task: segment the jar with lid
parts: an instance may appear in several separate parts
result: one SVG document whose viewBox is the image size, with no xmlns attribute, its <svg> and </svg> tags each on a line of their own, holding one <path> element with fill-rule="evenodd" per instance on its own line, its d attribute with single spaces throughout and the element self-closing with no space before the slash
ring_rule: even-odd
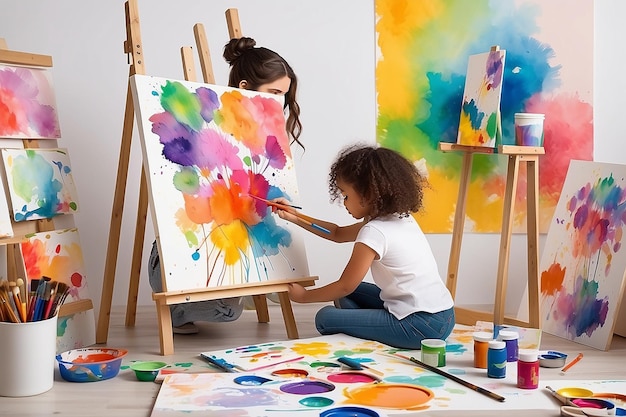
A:
<svg viewBox="0 0 626 417">
<path fill-rule="evenodd" d="M 489 341 L 493 340 L 493 334 L 488 332 L 476 332 L 473 334 L 474 344 L 474 367 L 476 368 L 487 369 L 487 359 L 488 345 Z"/>
<path fill-rule="evenodd" d="M 507 354 L 507 362 L 514 362 L 518 360 L 519 354 L 518 342 L 519 336 L 516 331 L 508 330 L 501 330 L 498 335 L 497 339 L 505 342 L 506 346 Z"/>
<path fill-rule="evenodd" d="M 488 341 L 487 376 L 491 378 L 506 378 L 507 357 L 506 346 L 505 341 L 493 340 L 489 342 Z"/>
<path fill-rule="evenodd" d="M 534 389 L 538 388 L 539 378 L 539 370 L 538 351 L 534 350 L 521 350 L 519 353 L 519 357 L 517 365 L 517 386 L 522 389 Z"/>
</svg>

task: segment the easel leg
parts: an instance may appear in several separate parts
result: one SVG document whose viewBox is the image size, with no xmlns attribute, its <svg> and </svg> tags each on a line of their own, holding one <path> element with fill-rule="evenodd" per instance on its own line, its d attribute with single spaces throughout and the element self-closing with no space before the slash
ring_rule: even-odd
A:
<svg viewBox="0 0 626 417">
<path fill-rule="evenodd" d="M 288 339 L 298 339 L 299 335 L 290 299 L 287 292 L 279 292 L 278 294 L 280 301 L 281 308 L 286 328 Z"/>
<path fill-rule="evenodd" d="M 470 153 L 464 153 L 462 169 L 460 176 L 461 180 L 460 182 L 453 228 L 451 248 L 448 266 L 448 273 L 446 285 L 451 294 L 453 299 L 455 299 L 456 288 L 458 279 L 458 272 L 462 239 L 464 231 L 464 227 L 467 193 L 470 181 L 473 155 Z"/>
<path fill-rule="evenodd" d="M 505 306 L 510 250 L 514 205 L 514 191 L 516 187 L 519 171 L 519 157 L 516 155 L 510 155 L 508 159 L 507 180 L 504 198 L 503 217 L 497 276 L 497 280 L 494 307 L 494 325 L 502 325 L 504 321 Z"/>
<path fill-rule="evenodd" d="M 255 306 L 257 317 L 259 323 L 267 323 L 270 321 L 266 295 L 254 295 L 252 296 Z"/>
<path fill-rule="evenodd" d="M 144 241 L 148 203 L 148 198 L 146 174 L 142 165 L 139 197 L 135 233 L 132 261 L 131 264 L 131 272 L 129 282 L 129 291 L 127 300 L 126 319 L 125 323 L 127 327 L 134 326 L 136 317 L 138 291 L 140 278 L 141 264 Z"/>
<path fill-rule="evenodd" d="M 539 255 L 539 241 L 538 243 L 539 231 L 538 214 L 539 210 L 538 195 L 539 191 L 538 174 L 538 156 L 529 156 L 527 163 L 527 229 L 528 249 L 528 292 L 529 314 L 529 325 L 534 328 L 540 328 L 539 285 L 539 267 L 538 263 Z"/>
<path fill-rule="evenodd" d="M 159 331 L 160 347 L 160 351 L 161 355 L 170 355 L 174 353 L 172 325 L 171 315 L 169 305 L 165 304 L 165 299 L 161 299 L 155 303 L 157 303 L 157 315 Z"/>
</svg>

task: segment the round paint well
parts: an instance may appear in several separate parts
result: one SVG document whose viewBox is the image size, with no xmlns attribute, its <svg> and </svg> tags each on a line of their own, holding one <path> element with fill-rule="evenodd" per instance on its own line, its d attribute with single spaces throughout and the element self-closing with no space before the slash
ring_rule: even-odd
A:
<svg viewBox="0 0 626 417">
<path fill-rule="evenodd" d="M 143 362 L 136 362 L 131 364 L 130 368 L 134 371 L 136 376 L 139 381 L 151 382 L 155 380 L 158 374 L 159 370 L 167 366 L 167 363 L 163 362 L 155 361 L 145 361 Z"/>
<path fill-rule="evenodd" d="M 321 413 L 319 417 L 379 417 L 379 414 L 373 410 L 368 409 L 360 407 L 353 407 L 349 406 L 347 407 L 340 407 L 327 410 Z"/>
<path fill-rule="evenodd" d="M 253 375 L 243 375 L 245 376 L 241 376 L 234 379 L 234 382 L 240 385 L 251 386 L 258 386 L 270 381 L 272 380 L 264 377 Z"/>
<path fill-rule="evenodd" d="M 312 397 L 307 397 L 300 400 L 299 403 L 302 405 L 309 407 L 326 407 L 332 405 L 335 401 L 329 398 L 316 396 L 310 396 Z"/>
<path fill-rule="evenodd" d="M 371 383 L 379 380 L 371 375 L 359 372 L 342 372 L 328 375 L 327 378 L 330 381 L 336 383 Z"/>
<path fill-rule="evenodd" d="M 405 384 L 369 384 L 344 393 L 349 398 L 349 402 L 368 406 L 399 409 L 406 409 L 415 408 L 421 406 L 434 397 L 434 393 L 427 388 L 415 385 Z"/>
<path fill-rule="evenodd" d="M 569 398 L 579 398 L 592 397 L 593 395 L 593 391 L 583 388 L 571 387 L 557 389 L 556 393 L 564 397 Z"/>
<path fill-rule="evenodd" d="M 321 381 L 317 381 L 307 380 L 303 381 L 285 384 L 280 387 L 280 390 L 286 393 L 302 395 L 307 395 L 323 393 L 332 391 L 335 389 L 334 385 Z"/>
<path fill-rule="evenodd" d="M 304 378 L 308 376 L 308 372 L 304 370 L 298 369 L 283 369 L 279 370 L 273 371 L 271 375 L 289 378 L 297 377 Z"/>
</svg>

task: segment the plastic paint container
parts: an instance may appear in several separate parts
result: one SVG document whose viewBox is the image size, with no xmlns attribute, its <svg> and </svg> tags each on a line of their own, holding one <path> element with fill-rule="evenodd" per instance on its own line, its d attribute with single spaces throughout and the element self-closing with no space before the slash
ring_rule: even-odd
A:
<svg viewBox="0 0 626 417">
<path fill-rule="evenodd" d="M 538 387 L 539 379 L 539 367 L 538 352 L 533 350 L 529 350 L 527 351 L 520 351 L 517 366 L 517 387 L 523 389 L 535 389 Z"/>
<path fill-rule="evenodd" d="M 474 368 L 487 369 L 487 359 L 488 347 L 489 341 L 493 340 L 493 334 L 488 332 L 476 332 L 473 334 L 474 344 Z"/>
<path fill-rule="evenodd" d="M 544 136 L 544 122 L 545 116 L 544 114 L 530 113 L 515 113 L 514 117 L 515 139 L 516 146 L 531 146 L 538 147 L 543 146 Z"/>
<path fill-rule="evenodd" d="M 360 407 L 355 407 L 349 406 L 347 407 L 340 407 L 331 409 L 324 411 L 320 414 L 320 417 L 379 417 L 379 414 L 373 410 Z"/>
<path fill-rule="evenodd" d="M 506 345 L 507 357 L 507 362 L 514 362 L 518 360 L 519 355 L 519 351 L 518 342 L 519 336 L 517 332 L 508 330 L 501 330 L 498 335 L 498 340 L 504 341 Z"/>
<path fill-rule="evenodd" d="M 489 342 L 488 355 L 487 376 L 491 378 L 505 378 L 506 376 L 507 353 L 506 348 L 506 343 L 502 341 L 493 340 Z"/>
<path fill-rule="evenodd" d="M 446 343 L 444 340 L 436 339 L 425 339 L 421 341 L 421 361 L 431 366 L 438 367 L 442 367 L 446 365 Z"/>
</svg>

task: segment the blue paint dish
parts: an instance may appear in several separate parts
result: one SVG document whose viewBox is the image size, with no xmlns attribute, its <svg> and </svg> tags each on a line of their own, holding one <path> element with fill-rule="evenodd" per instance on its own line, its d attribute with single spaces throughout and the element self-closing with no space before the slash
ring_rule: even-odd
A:
<svg viewBox="0 0 626 417">
<path fill-rule="evenodd" d="M 319 417 L 380 417 L 378 413 L 373 410 L 365 408 L 359 407 L 350 407 L 340 407 L 327 410 L 321 413 Z"/>
<path fill-rule="evenodd" d="M 244 375 L 234 379 L 234 382 L 240 385 L 249 386 L 259 386 L 265 383 L 272 381 L 272 380 L 264 377 L 253 375 Z"/>
</svg>

